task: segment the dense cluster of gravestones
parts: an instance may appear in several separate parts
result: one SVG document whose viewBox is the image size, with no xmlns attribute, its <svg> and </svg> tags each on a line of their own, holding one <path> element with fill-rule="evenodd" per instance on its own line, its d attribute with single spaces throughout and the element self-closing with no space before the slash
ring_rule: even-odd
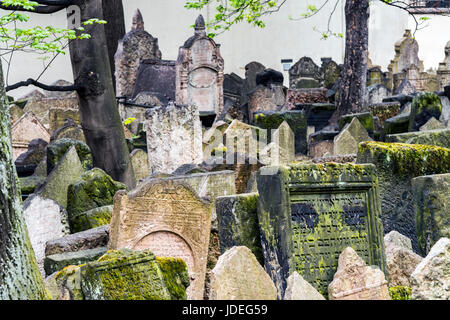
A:
<svg viewBox="0 0 450 320">
<path fill-rule="evenodd" d="M 341 116 L 336 128 L 328 126 L 335 109 L 335 100 L 342 66 L 325 57 L 319 67 L 308 57 L 301 58 L 289 71 L 289 88 L 284 87 L 283 74 L 254 61 L 246 65 L 245 78 L 224 74 L 224 64 L 219 45 L 207 36 L 203 16 L 196 19 L 194 35 L 181 46 L 177 61 L 163 60 L 157 39 L 144 30 L 142 15 L 137 11 L 133 19 L 132 29 L 121 41 L 115 58 L 118 104 L 138 185 L 132 191 L 99 168 L 93 168 L 91 151 L 85 140 L 75 96 L 35 92 L 11 104 L 13 150 L 22 193 L 27 228 L 40 270 L 53 299 L 411 299 L 450 299 L 443 287 L 448 286 L 450 200 L 450 99 L 448 49 L 436 75 L 425 72 L 417 55 L 418 47 L 408 31 L 395 47 L 395 56 L 386 73 L 380 67 L 369 65 L 365 112 Z"/>
</svg>

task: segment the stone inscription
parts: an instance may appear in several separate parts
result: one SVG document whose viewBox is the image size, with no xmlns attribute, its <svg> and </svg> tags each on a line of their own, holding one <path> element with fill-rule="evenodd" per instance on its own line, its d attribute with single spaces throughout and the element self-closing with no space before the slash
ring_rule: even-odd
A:
<svg viewBox="0 0 450 320">
<path fill-rule="evenodd" d="M 362 192 L 358 193 L 347 193 L 315 194 L 291 194 L 291 203 L 293 247 L 293 256 L 296 270 L 322 294 L 326 294 L 328 285 L 332 280 L 337 268 L 337 261 L 342 250 L 349 246 L 353 247 L 365 261 L 369 261 L 369 242 L 367 218 L 368 213 L 367 206 L 367 194 Z"/>
</svg>

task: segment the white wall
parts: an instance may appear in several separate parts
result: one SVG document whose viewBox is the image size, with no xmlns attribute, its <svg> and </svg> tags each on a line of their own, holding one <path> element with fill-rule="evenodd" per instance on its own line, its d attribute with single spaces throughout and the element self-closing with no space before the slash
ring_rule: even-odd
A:
<svg viewBox="0 0 450 320">
<path fill-rule="evenodd" d="M 288 17 L 298 18 L 305 12 L 307 4 L 314 4 L 319 7 L 323 0 L 310 0 L 306 1 L 288 0 L 283 8 L 265 19 L 267 26 L 263 30 L 244 23 L 233 26 L 230 31 L 216 37 L 216 41 L 221 44 L 221 51 L 225 61 L 225 72 L 244 76 L 244 66 L 251 61 L 261 62 L 267 67 L 282 71 L 281 59 L 293 59 L 294 63 L 303 56 L 311 56 L 319 66 L 321 57 L 332 57 L 337 63 L 342 63 L 344 54 L 344 39 L 333 37 L 322 41 L 320 33 L 312 29 L 325 30 L 327 22 L 332 6 L 328 5 L 323 12 L 309 19 L 294 21 Z M 134 10 L 139 7 L 144 17 L 146 30 L 159 39 L 159 44 L 164 59 L 176 60 L 178 53 L 178 49 L 193 32 L 191 26 L 200 12 L 183 8 L 186 0 L 125 0 L 124 6 L 127 31 L 129 31 Z M 372 62 L 386 70 L 387 66 L 394 55 L 394 44 L 403 34 L 406 28 L 411 25 L 411 20 L 404 11 L 384 5 L 378 1 L 372 1 L 369 35 L 369 51 Z M 439 62 L 443 60 L 445 45 L 450 38 L 444 31 L 450 26 L 450 17 L 433 16 L 428 27 L 418 32 L 416 36 L 420 46 L 419 54 L 427 69 L 430 67 L 437 68 Z M 10 71 L 9 84 L 32 77 L 36 77 L 42 69 L 42 62 L 29 54 L 17 54 Z M 52 83 L 60 78 L 73 82 L 69 54 L 58 58 L 41 79 L 43 83 Z M 31 25 L 51 25 L 61 27 L 66 27 L 65 11 L 50 15 L 41 15 L 31 14 Z M 331 22 L 331 30 L 345 34 L 344 9 L 344 0 L 338 6 Z M 9 93 L 17 98 L 34 89 L 30 87 L 15 90 Z M 285 84 L 288 84 L 288 75 L 285 71 Z M 207 18 L 209 10 L 204 10 L 203 15 Z M 209 14 L 214 14 L 212 7 Z M 3 64 L 6 73 L 7 66 Z M 0 10 L 1 15 L 6 11 Z"/>
</svg>

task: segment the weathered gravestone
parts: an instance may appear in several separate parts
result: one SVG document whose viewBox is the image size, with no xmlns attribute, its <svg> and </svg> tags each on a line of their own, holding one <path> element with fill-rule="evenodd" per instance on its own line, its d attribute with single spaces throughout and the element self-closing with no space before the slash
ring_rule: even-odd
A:
<svg viewBox="0 0 450 320">
<path fill-rule="evenodd" d="M 108 242 L 109 236 L 109 225 L 105 225 L 100 227 L 73 234 L 67 235 L 63 237 L 47 241 L 45 251 L 46 256 L 71 252 L 81 251 L 93 249 L 101 247 L 106 247 Z"/>
<path fill-rule="evenodd" d="M 161 103 L 166 104 L 170 101 L 175 101 L 176 67 L 175 61 L 155 59 L 146 59 L 141 61 L 137 74 L 137 78 L 132 97 L 136 99 L 140 93 L 147 92 L 151 93 L 158 98 Z M 134 102 L 138 104 L 142 104 L 142 102 L 136 101 Z"/>
<path fill-rule="evenodd" d="M 149 164 L 149 175 L 156 172 L 167 173 L 171 173 L 183 164 L 194 163 L 201 163 L 203 159 L 202 148 L 202 132 L 198 107 L 191 105 L 187 106 L 170 103 L 169 105 L 150 109 L 146 114 L 146 119 L 145 123 Z"/>
<path fill-rule="evenodd" d="M 415 212 L 416 231 L 417 233 L 419 250 L 422 255 L 428 254 L 432 246 L 442 237 L 450 238 L 450 173 L 444 174 L 423 176 L 412 179 L 412 190 L 414 202 Z"/>
<path fill-rule="evenodd" d="M 450 300 L 450 275 L 449 271 L 450 267 L 450 238 L 443 237 L 433 245 L 429 253 L 415 269 L 411 276 L 412 290 L 412 300 Z"/>
<path fill-rule="evenodd" d="M 67 210 L 69 215 L 69 219 L 71 223 L 76 217 L 85 212 L 96 208 L 105 206 L 112 205 L 114 196 L 118 190 L 126 189 L 126 186 L 122 183 L 114 181 L 113 179 L 102 170 L 98 168 L 95 168 L 84 173 L 78 181 L 70 185 L 69 185 L 67 193 Z M 71 225 L 72 229 L 75 226 Z"/>
<path fill-rule="evenodd" d="M 50 141 L 50 135 L 48 131 L 33 113 L 27 112 L 18 120 L 14 124 L 11 129 L 11 133 L 13 152 L 13 159 L 16 160 L 20 155 L 28 150 L 28 146 L 31 141 L 38 138 L 48 142 Z"/>
<path fill-rule="evenodd" d="M 116 86 L 117 96 L 122 97 L 124 96 L 131 97 L 133 93 L 140 63 L 141 60 L 154 58 L 155 59 L 161 59 L 161 52 L 158 46 L 158 39 L 153 37 L 147 32 L 144 29 L 144 23 L 141 12 L 137 9 L 134 14 L 133 19 L 133 23 L 131 31 L 125 35 L 123 39 L 119 42 L 117 51 L 115 55 L 115 66 Z"/>
<path fill-rule="evenodd" d="M 48 176 L 42 186 L 41 185 L 35 193 L 42 197 L 54 200 L 60 205 L 67 208 L 67 195 L 68 187 L 79 180 L 85 171 L 81 163 L 75 148 L 73 145 L 62 158 Z"/>
<path fill-rule="evenodd" d="M 424 131 L 420 131 L 398 134 L 387 135 L 385 140 L 388 142 L 393 142 L 409 144 L 416 144 L 436 146 L 447 148 L 450 148 L 450 128 L 443 129 Z"/>
<path fill-rule="evenodd" d="M 128 193 L 121 191 L 116 194 L 114 201 L 114 209 L 110 227 L 110 240 L 108 244 L 109 249 L 126 248 L 136 250 L 151 250 L 155 255 L 165 257 L 178 257 L 183 259 L 187 264 L 192 283 L 187 290 L 188 299 L 202 299 L 203 295 L 210 231 L 212 208 L 209 202 L 202 200 L 192 188 L 176 181 L 161 179 L 152 179 Z"/>
<path fill-rule="evenodd" d="M 364 165 L 328 163 L 326 164 L 301 164 L 282 167 L 264 167 L 259 170 L 257 178 L 259 195 L 258 216 L 261 232 L 261 239 L 265 261 L 265 268 L 273 280 L 277 288 L 279 297 L 283 296 L 288 276 L 296 271 L 322 294 L 326 295 L 328 285 L 332 280 L 338 265 L 338 258 L 343 249 L 352 246 L 369 265 L 377 265 L 385 271 L 385 260 L 382 225 L 379 218 L 380 208 L 376 173 L 374 165 Z"/>
<path fill-rule="evenodd" d="M 443 91 L 445 86 L 447 86 L 450 82 L 450 41 L 446 43 L 445 50 L 445 58 L 443 62 L 439 64 L 439 67 L 437 71 L 437 75 L 438 89 L 439 91 Z"/>
<path fill-rule="evenodd" d="M 258 262 L 250 249 L 244 246 L 240 246 L 232 248 L 219 257 L 218 261 L 211 273 L 211 289 L 209 299 L 212 300 L 276 300 L 277 296 L 276 289 L 271 279 Z"/>
<path fill-rule="evenodd" d="M 220 53 L 220 45 L 215 43 L 206 33 L 205 22 L 201 14 L 195 22 L 195 34 L 185 42 L 183 46 L 179 48 L 179 53 L 176 65 L 176 102 L 180 104 L 193 104 L 197 106 L 200 111 L 211 111 L 220 114 L 223 108 L 223 81 L 224 61 Z"/>
<path fill-rule="evenodd" d="M 330 300 L 391 300 L 390 297 L 386 280 L 385 275 L 381 270 L 376 267 L 371 266 L 367 266 L 365 262 L 351 247 L 347 247 L 341 254 L 339 257 L 338 268 L 333 280 L 328 287 L 328 292 Z"/>
<path fill-rule="evenodd" d="M 34 139 L 30 141 L 28 146 L 28 150 L 20 155 L 15 161 L 15 166 L 37 165 L 41 162 L 44 157 L 46 152 L 46 148 L 48 144 L 45 140 L 39 139 Z"/>
<path fill-rule="evenodd" d="M 41 274 L 45 277 L 44 264 L 46 242 L 53 239 L 59 238 L 65 235 L 69 234 L 69 227 L 67 213 L 59 204 L 52 200 L 43 198 L 39 196 L 33 195 L 28 198 L 24 203 L 24 214 L 29 236 Z"/>
<path fill-rule="evenodd" d="M 71 119 L 74 122 L 79 125 L 81 123 L 81 119 L 80 112 L 78 109 L 67 108 L 68 109 L 54 108 L 50 108 L 49 111 L 49 132 L 52 134 L 58 129 L 62 127 L 67 119 Z"/>
<path fill-rule="evenodd" d="M 244 246 L 250 249 L 262 266 L 264 262 L 261 245 L 257 211 L 258 193 L 250 193 L 248 194 L 243 194 L 218 197 L 216 200 L 216 209 L 218 221 L 220 252 L 223 253 L 235 246 Z"/>
<path fill-rule="evenodd" d="M 303 110 L 290 110 L 292 111 L 278 112 L 256 112 L 254 116 L 254 121 L 255 125 L 261 128 L 269 130 L 273 129 L 277 129 L 284 121 L 286 121 L 294 133 L 295 139 L 295 153 L 307 154 L 307 125 L 306 112 Z"/>
<path fill-rule="evenodd" d="M 155 257 L 153 253 L 148 250 L 142 252 L 138 252 L 125 249 L 110 251 L 105 255 L 96 261 L 88 263 L 80 268 L 80 274 L 81 278 L 80 285 L 85 300 L 186 300 L 186 288 L 189 284 L 189 279 L 185 262 L 180 259 Z"/>
<path fill-rule="evenodd" d="M 65 138 L 69 138 L 75 140 L 86 142 L 86 141 L 82 128 L 79 124 L 75 123 L 73 119 L 69 118 L 65 119 L 64 123 L 61 127 L 54 131 L 50 139 L 50 142 Z"/>
<path fill-rule="evenodd" d="M 26 112 L 32 112 L 39 120 L 46 129 L 50 131 L 50 135 L 55 129 L 59 128 L 57 123 L 63 124 L 65 118 L 68 117 L 72 118 L 79 123 L 80 117 L 78 101 L 76 97 L 66 96 L 68 97 L 49 98 L 45 97 L 39 98 L 36 97 L 29 99 L 23 109 Z M 66 110 L 67 114 L 65 115 Z"/>
<path fill-rule="evenodd" d="M 302 57 L 299 61 L 290 68 L 289 73 L 289 81 L 291 89 L 312 88 L 316 88 L 320 87 L 320 83 L 322 80 L 320 69 L 314 62 L 311 58 L 307 57 Z"/>
<path fill-rule="evenodd" d="M 338 135 L 334 137 L 334 155 L 338 155 L 355 154 L 358 152 L 358 146 L 360 142 L 373 140 L 368 134 L 366 129 L 362 125 L 356 116 L 355 116 L 351 122 L 346 124 Z"/>
<path fill-rule="evenodd" d="M 88 170 L 92 168 L 92 156 L 91 151 L 88 145 L 81 141 L 75 140 L 68 138 L 61 138 L 63 139 L 56 140 L 50 143 L 47 147 L 46 164 L 47 174 L 50 174 L 57 164 L 67 152 L 71 147 L 75 147 L 77 153 L 82 165 L 85 170 Z"/>
<path fill-rule="evenodd" d="M 442 106 L 440 97 L 437 94 L 428 92 L 422 92 L 415 96 L 411 105 L 411 114 L 409 124 L 409 131 L 416 131 L 425 124 L 433 117 L 439 119 L 441 115 L 442 111 Z"/>
<path fill-rule="evenodd" d="M 371 104 L 373 104 L 382 103 L 383 99 L 391 95 L 391 91 L 387 88 L 381 84 L 376 84 L 372 85 L 367 88 L 366 98 L 366 103 L 370 105 Z"/>
<path fill-rule="evenodd" d="M 414 220 L 415 215 L 411 179 L 420 176 L 450 172 L 450 149 L 424 145 L 372 142 L 364 142 L 359 145 L 357 163 L 372 163 L 376 165 L 379 182 L 382 211 L 381 218 L 383 222 L 384 230 L 387 233 L 393 230 L 397 231 L 411 239 L 414 251 L 418 253 L 418 242 Z"/>
<path fill-rule="evenodd" d="M 434 130 L 445 129 L 446 127 L 444 124 L 435 118 L 433 117 L 431 117 L 426 123 L 419 128 L 419 131 L 425 131 Z"/>
<path fill-rule="evenodd" d="M 392 231 L 385 235 L 384 239 L 386 254 L 387 275 L 389 280 L 389 287 L 394 287 L 398 286 L 411 287 L 410 277 L 418 264 L 422 261 L 422 257 L 416 254 L 412 250 L 411 240 L 396 231 Z"/>
<path fill-rule="evenodd" d="M 144 150 L 140 149 L 136 149 L 131 152 L 130 156 L 133 168 L 134 173 L 137 181 L 141 180 L 148 176 L 150 174 L 149 165 L 149 161 L 147 153 Z"/>
<path fill-rule="evenodd" d="M 295 270 L 292 275 L 291 274 L 287 280 L 287 286 L 283 300 L 326 300 L 313 286 L 303 279 L 303 277 Z"/>
</svg>

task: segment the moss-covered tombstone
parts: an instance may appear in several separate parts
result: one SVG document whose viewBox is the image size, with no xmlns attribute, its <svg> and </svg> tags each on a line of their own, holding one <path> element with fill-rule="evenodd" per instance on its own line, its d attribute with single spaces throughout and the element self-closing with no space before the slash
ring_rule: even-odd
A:
<svg viewBox="0 0 450 320">
<path fill-rule="evenodd" d="M 259 196 L 258 207 L 258 217 L 261 233 L 261 238 L 266 270 L 276 285 L 280 297 L 282 297 L 286 288 L 286 280 L 292 272 L 296 271 L 322 294 L 327 296 L 327 288 L 337 270 L 339 255 L 347 247 L 352 247 L 368 265 L 377 265 L 385 272 L 385 260 L 382 223 L 379 218 L 380 208 L 376 171 L 374 165 L 364 165 L 327 163 L 325 164 L 299 164 L 282 167 L 264 167 L 260 169 L 257 176 Z"/>
<path fill-rule="evenodd" d="M 385 233 L 395 230 L 411 239 L 414 251 L 418 253 L 418 245 L 415 224 L 415 214 L 413 197 L 411 187 L 411 179 L 420 176 L 450 172 L 450 149 L 432 146 L 394 143 L 368 142 L 364 142 L 359 145 L 357 163 L 373 163 L 376 167 L 379 180 L 382 212 L 381 218 L 383 223 Z"/>
<path fill-rule="evenodd" d="M 254 121 L 255 125 L 263 129 L 272 130 L 270 129 L 276 130 L 285 121 L 287 122 L 294 133 L 295 139 L 295 153 L 307 154 L 307 120 L 305 111 L 291 110 L 292 111 L 281 112 L 277 112 L 265 111 L 263 112 L 259 111 L 254 114 Z M 270 143 L 270 133 L 268 137 Z"/>
<path fill-rule="evenodd" d="M 442 105 L 440 97 L 437 94 L 429 92 L 420 92 L 413 100 L 411 106 L 411 115 L 409 125 L 409 131 L 416 131 L 428 121 L 432 117 L 439 119 L 442 111 Z"/>
<path fill-rule="evenodd" d="M 159 300 L 186 299 L 186 294 L 185 290 L 189 284 L 189 278 L 186 264 L 182 259 L 176 258 L 157 258 L 149 251 L 134 251 L 126 249 L 110 251 L 95 262 L 88 263 L 81 268 L 81 289 L 86 300 Z"/>
<path fill-rule="evenodd" d="M 216 208 L 219 230 L 220 250 L 223 255 L 229 249 L 235 246 L 244 246 L 250 249 L 260 263 L 264 264 L 261 245 L 257 211 L 258 193 L 250 193 L 228 196 L 218 197 L 216 200 Z"/>
<path fill-rule="evenodd" d="M 427 255 L 435 243 L 442 237 L 450 238 L 450 173 L 444 174 L 423 176 L 412 179 L 412 186 L 415 209 L 415 219 L 419 251 L 423 256 Z"/>
<path fill-rule="evenodd" d="M 47 174 L 51 174 L 50 173 L 60 160 L 67 152 L 71 148 L 69 147 L 75 146 L 78 155 L 84 169 L 88 170 L 92 168 L 92 156 L 91 151 L 88 145 L 81 141 L 75 140 L 68 138 L 64 138 L 55 141 L 51 143 L 47 146 Z"/>
<path fill-rule="evenodd" d="M 68 189 L 67 200 L 67 212 L 68 210 L 70 220 L 86 211 L 100 207 L 112 205 L 114 196 L 117 191 L 120 190 L 126 189 L 126 186 L 122 183 L 114 181 L 113 179 L 102 170 L 98 168 L 95 168 L 84 173 L 79 182 L 70 185 Z"/>
<path fill-rule="evenodd" d="M 113 209 L 113 205 L 107 205 L 109 206 L 104 206 L 96 208 L 77 214 L 72 214 L 70 217 L 70 222 L 72 233 L 75 233 L 95 228 L 105 225 L 109 224 L 110 222 Z"/>
<path fill-rule="evenodd" d="M 420 131 L 398 134 L 394 134 L 386 136 L 386 142 L 393 142 L 411 144 L 417 144 L 437 146 L 446 148 L 450 148 L 450 128 L 446 129 L 440 129 L 434 130 Z"/>
</svg>

